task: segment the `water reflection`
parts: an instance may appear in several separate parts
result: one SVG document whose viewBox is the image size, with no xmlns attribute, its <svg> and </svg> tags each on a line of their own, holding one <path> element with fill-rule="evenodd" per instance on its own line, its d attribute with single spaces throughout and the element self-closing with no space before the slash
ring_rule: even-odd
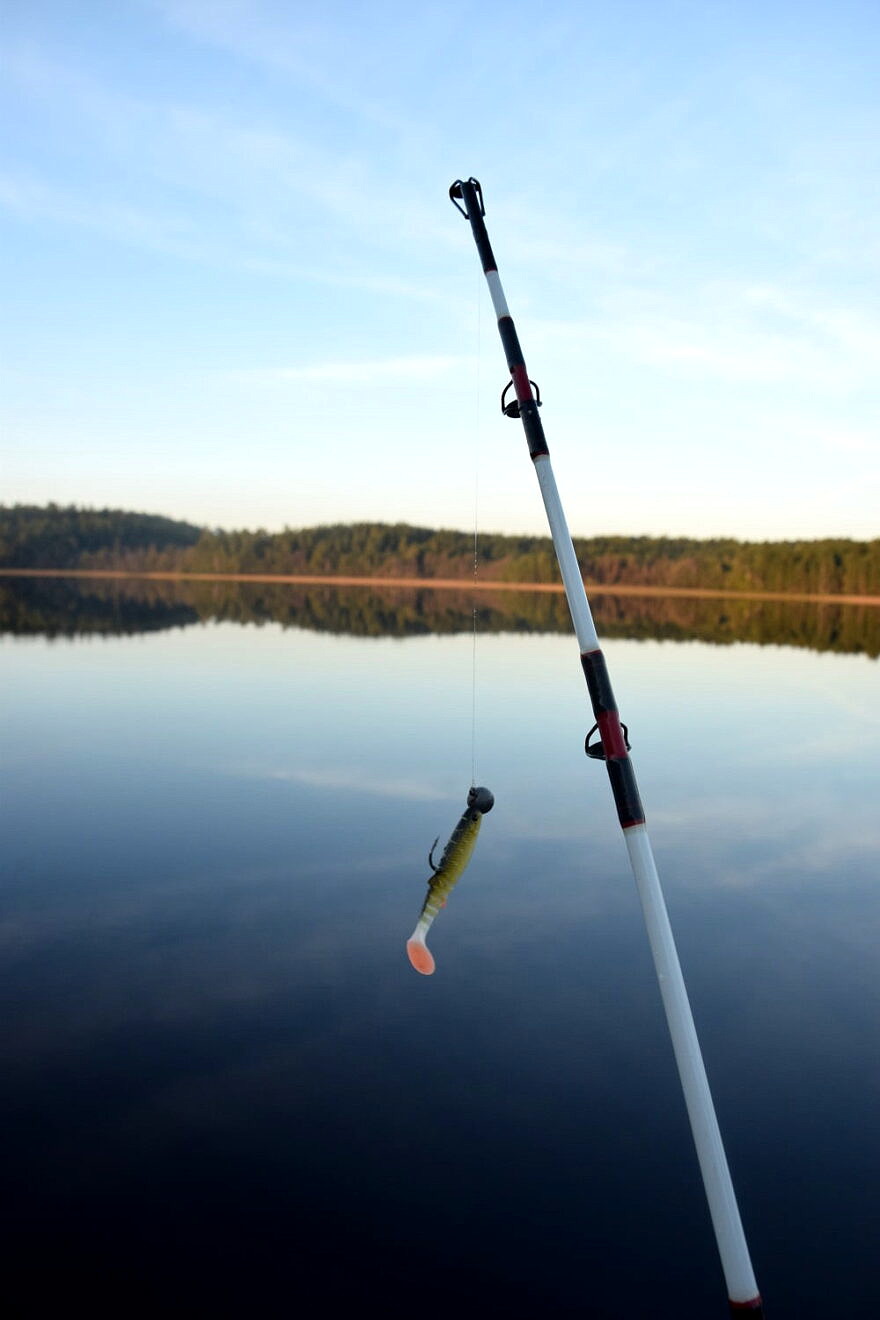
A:
<svg viewBox="0 0 880 1320">
<path fill-rule="evenodd" d="M 355 637 L 290 626 L 257 628 L 219 622 L 71 646 L 5 638 L 0 647 L 4 723 L 0 989 L 8 1006 L 0 1082 L 0 1119 L 7 1141 L 3 1286 L 14 1314 L 53 1314 L 76 1293 L 88 1297 L 90 1314 L 315 1314 L 348 1306 L 388 1316 L 493 1311 L 516 1316 L 723 1316 L 725 1297 L 640 915 L 603 769 L 582 755 L 589 714 L 573 638 L 545 633 L 479 637 L 476 771 L 498 796 L 478 854 L 443 915 L 443 976 L 416 977 L 402 954 L 427 843 L 456 817 L 471 765 L 470 636 Z M 776 1320 L 872 1319 L 880 1308 L 874 1256 L 880 1174 L 876 1032 L 879 838 L 871 807 L 880 791 L 877 667 L 862 655 L 612 639 L 607 644 L 760 1284 Z M 424 1261 L 440 1225 L 443 1252 Z"/>
<path fill-rule="evenodd" d="M 219 620 L 258 625 L 267 623 L 355 637 L 404 637 L 453 634 L 472 631 L 475 606 L 479 632 L 570 633 L 571 625 L 564 597 L 557 593 L 431 589 L 221 582 L 0 578 L 0 633 L 57 637 L 129 635 Z M 880 655 L 880 608 L 863 605 L 715 598 L 662 597 L 597 594 L 591 603 L 602 638 L 697 640 L 723 645 L 745 642 L 854 654 Z"/>
</svg>

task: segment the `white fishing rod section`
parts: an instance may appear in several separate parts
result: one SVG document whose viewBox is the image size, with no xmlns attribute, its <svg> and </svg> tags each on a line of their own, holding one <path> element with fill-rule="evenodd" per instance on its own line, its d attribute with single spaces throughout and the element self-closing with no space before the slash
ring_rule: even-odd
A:
<svg viewBox="0 0 880 1320">
<path fill-rule="evenodd" d="M 538 481 L 577 639 L 595 721 L 586 741 L 587 756 L 605 763 L 641 904 L 724 1275 L 731 1314 L 761 1320 L 763 1309 L 750 1258 L 683 977 L 650 842 L 631 758 L 627 727 L 620 718 L 555 479 L 540 415 L 540 392 L 530 379 L 514 325 L 509 311 L 484 221 L 485 211 L 481 186 L 475 178 L 453 182 L 449 196 L 470 225 L 490 292 L 511 379 L 502 394 L 501 405 L 504 415 L 521 420 Z"/>
</svg>

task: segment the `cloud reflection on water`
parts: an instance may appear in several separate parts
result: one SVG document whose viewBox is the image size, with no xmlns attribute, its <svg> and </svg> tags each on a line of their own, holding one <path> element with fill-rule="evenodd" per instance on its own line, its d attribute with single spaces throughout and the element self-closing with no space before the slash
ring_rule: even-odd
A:
<svg viewBox="0 0 880 1320">
<path fill-rule="evenodd" d="M 262 779 L 300 784 L 314 788 L 385 797 L 396 800 L 437 801 L 448 799 L 449 795 L 441 790 L 424 783 L 398 778 L 381 779 L 367 778 L 358 773 L 337 768 L 322 769 L 314 768 L 248 768 L 234 773 L 246 778 Z"/>
</svg>

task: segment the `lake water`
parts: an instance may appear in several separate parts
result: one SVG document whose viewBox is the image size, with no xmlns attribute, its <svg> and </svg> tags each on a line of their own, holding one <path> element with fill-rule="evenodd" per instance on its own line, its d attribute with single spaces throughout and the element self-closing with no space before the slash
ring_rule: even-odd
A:
<svg viewBox="0 0 880 1320">
<path fill-rule="evenodd" d="M 24 1317 L 79 1303 L 90 1315 L 309 1315 L 353 1308 L 377 1314 L 722 1318 L 726 1297 L 637 899 L 603 767 L 582 754 L 590 713 L 574 640 L 558 621 L 485 615 L 476 646 L 476 735 L 472 738 L 473 642 L 466 616 L 431 596 L 275 592 L 275 612 L 253 588 L 215 590 L 211 609 L 165 591 L 142 596 L 4 587 L 2 979 L 6 1006 L 1 1095 L 5 1158 L 4 1291 Z M 786 645 L 743 641 L 715 603 L 721 646 L 695 617 L 669 625 L 618 608 L 605 651 L 624 718 L 759 1284 L 774 1320 L 880 1315 L 876 1254 L 880 1204 L 878 881 L 880 873 L 880 689 L 874 616 L 836 613 L 833 624 L 775 609 Z M 472 778 L 496 793 L 469 869 L 432 929 L 437 974 L 418 977 L 403 951 L 424 897 L 429 845 L 452 830 Z"/>
</svg>

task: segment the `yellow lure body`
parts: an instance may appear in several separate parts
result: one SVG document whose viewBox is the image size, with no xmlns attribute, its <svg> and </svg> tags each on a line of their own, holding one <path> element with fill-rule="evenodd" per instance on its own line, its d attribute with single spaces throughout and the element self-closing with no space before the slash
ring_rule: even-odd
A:
<svg viewBox="0 0 880 1320">
<path fill-rule="evenodd" d="M 431 975 L 435 969 L 435 961 L 426 944 L 427 932 L 469 863 L 479 834 L 482 818 L 494 805 L 494 796 L 485 787 L 472 787 L 468 794 L 468 804 L 449 838 L 438 865 L 433 866 L 433 847 L 428 857 L 433 873 L 428 882 L 428 891 L 415 929 L 407 944 L 407 952 L 411 963 L 415 969 L 425 975 Z"/>
</svg>

